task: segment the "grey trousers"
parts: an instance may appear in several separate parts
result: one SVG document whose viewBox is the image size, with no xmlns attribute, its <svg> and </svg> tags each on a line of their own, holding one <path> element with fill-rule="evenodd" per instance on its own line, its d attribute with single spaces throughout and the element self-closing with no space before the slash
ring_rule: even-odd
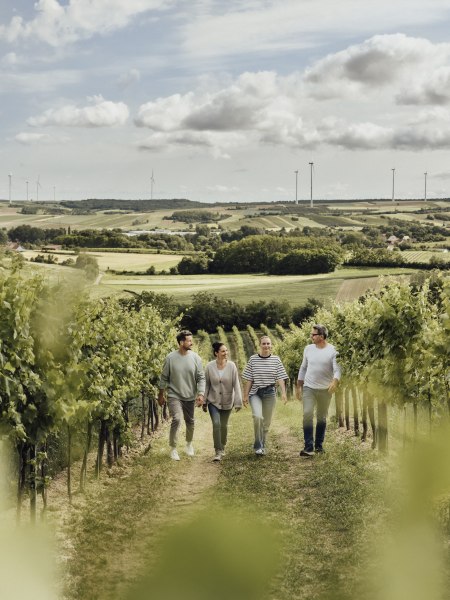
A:
<svg viewBox="0 0 450 600">
<path fill-rule="evenodd" d="M 187 401 L 174 398 L 167 398 L 169 413 L 172 419 L 170 428 L 169 441 L 170 447 L 176 448 L 178 433 L 183 417 L 186 425 L 186 443 L 192 442 L 194 431 L 194 420 L 195 400 Z"/>
</svg>

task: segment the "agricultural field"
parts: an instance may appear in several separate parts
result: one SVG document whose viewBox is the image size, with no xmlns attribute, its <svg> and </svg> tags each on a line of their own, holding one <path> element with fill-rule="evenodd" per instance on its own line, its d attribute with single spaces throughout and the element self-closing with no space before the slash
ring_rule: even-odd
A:
<svg viewBox="0 0 450 600">
<path fill-rule="evenodd" d="M 351 214 L 334 215 L 327 213 L 326 205 L 318 205 L 320 212 L 316 208 L 312 213 L 309 209 L 309 203 L 301 202 L 297 205 L 242 205 L 236 210 L 235 206 L 204 206 L 203 211 L 221 214 L 220 226 L 233 231 L 244 225 L 275 231 L 284 228 L 288 230 L 297 227 L 337 227 L 352 229 L 359 228 L 365 225 L 379 225 L 383 223 L 382 215 L 410 221 L 425 222 L 426 214 L 415 215 L 410 213 L 425 205 L 419 202 L 373 203 L 363 203 L 329 204 L 328 209 Z M 195 225 L 167 219 L 175 210 L 165 209 L 139 213 L 139 212 L 115 210 L 102 210 L 82 215 L 63 214 L 51 215 L 40 214 L 32 215 L 21 214 L 21 208 L 16 206 L 9 207 L 6 203 L 0 203 L 0 227 L 10 228 L 22 224 L 46 228 L 62 227 L 74 230 L 91 228 L 96 229 L 109 229 L 118 228 L 126 231 L 136 229 L 143 230 L 166 229 L 172 231 L 185 231 L 195 229 Z M 426 207 L 441 206 L 448 207 L 448 202 L 435 203 L 429 202 Z M 269 214 L 280 212 L 286 209 L 286 214 Z M 218 227 L 215 222 L 209 227 Z"/>
<path fill-rule="evenodd" d="M 304 304 L 311 296 L 329 304 L 335 300 L 342 286 L 347 280 L 356 284 L 346 283 L 346 299 L 358 298 L 366 289 L 377 287 L 379 275 L 391 275 L 396 277 L 409 272 L 402 268 L 391 269 L 365 269 L 347 268 L 328 274 L 297 276 L 241 275 L 219 275 L 161 276 L 133 277 L 104 275 L 99 285 L 92 289 L 93 295 L 100 296 L 121 294 L 126 289 L 140 293 L 145 290 L 173 295 L 178 301 L 189 302 L 193 294 L 203 291 L 208 291 L 244 304 L 260 299 L 269 300 L 286 300 L 293 306 Z M 361 278 L 365 281 L 359 284 Z"/>
<path fill-rule="evenodd" d="M 154 266 L 157 271 L 167 270 L 179 263 L 183 256 L 179 254 L 136 253 L 129 252 L 108 252 L 94 251 L 85 253 L 96 258 L 101 271 L 115 270 L 120 271 L 124 270 L 140 272 L 144 273 L 149 267 Z M 56 258 L 59 263 L 70 258 L 76 259 L 76 254 L 71 252 L 63 252 L 59 253 L 46 253 L 46 255 L 50 254 Z M 28 250 L 23 253 L 26 259 L 34 258 L 43 252 Z"/>
<path fill-rule="evenodd" d="M 439 258 L 448 262 L 450 261 L 450 253 L 448 252 L 417 251 L 409 250 L 402 251 L 402 256 L 409 262 L 418 262 L 427 263 L 433 258 Z"/>
</svg>

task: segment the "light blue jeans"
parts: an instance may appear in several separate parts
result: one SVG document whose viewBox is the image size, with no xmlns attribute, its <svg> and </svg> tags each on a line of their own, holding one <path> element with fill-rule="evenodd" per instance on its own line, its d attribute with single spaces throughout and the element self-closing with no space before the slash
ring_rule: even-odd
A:
<svg viewBox="0 0 450 600">
<path fill-rule="evenodd" d="M 253 446 L 255 450 L 264 448 L 276 401 L 275 391 L 273 394 L 268 394 L 261 396 L 257 394 L 250 395 L 249 400 L 252 411 L 254 427 L 254 432 L 255 440 Z"/>
</svg>

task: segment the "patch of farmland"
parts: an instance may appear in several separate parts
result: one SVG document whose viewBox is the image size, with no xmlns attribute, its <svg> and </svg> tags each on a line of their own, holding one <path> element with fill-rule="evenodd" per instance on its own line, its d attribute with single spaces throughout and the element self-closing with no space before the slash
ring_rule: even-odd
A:
<svg viewBox="0 0 450 600">
<path fill-rule="evenodd" d="M 333 215 L 315 215 L 313 218 L 316 222 L 324 226 L 335 227 L 342 227 L 353 226 L 357 225 L 361 226 L 363 223 L 348 217 L 339 216 Z"/>
<path fill-rule="evenodd" d="M 255 227 L 263 229 L 271 228 L 278 229 L 282 227 L 287 227 L 286 223 L 281 223 L 275 224 L 271 219 L 275 219 L 275 216 L 271 217 L 254 217 L 244 218 L 237 223 L 238 228 L 244 225 Z M 294 222 L 290 223 L 289 227 L 325 227 L 313 220 L 305 217 L 299 217 L 299 220 Z M 227 222 L 224 222 L 224 226 L 227 227 Z"/>
<path fill-rule="evenodd" d="M 404 257 L 407 262 L 417 262 L 428 263 L 431 258 L 440 258 L 448 262 L 450 261 L 450 253 L 446 252 L 420 251 L 404 250 L 400 256 Z"/>
<path fill-rule="evenodd" d="M 342 282 L 336 295 L 335 301 L 338 303 L 350 302 L 358 298 L 370 289 L 377 290 L 380 288 L 380 277 L 369 277 L 367 278 L 353 279 L 345 280 Z"/>
<path fill-rule="evenodd" d="M 180 254 L 155 254 L 124 252 L 88 252 L 86 253 L 96 258 L 101 271 L 113 270 L 120 271 L 134 271 L 144 273 L 150 266 L 154 266 L 158 270 L 167 270 L 171 267 L 177 265 L 184 256 Z M 69 258 L 76 259 L 76 255 L 67 253 L 61 254 L 52 254 L 60 262 Z M 43 252 L 28 250 L 23 253 L 24 257 L 28 259 L 34 258 Z M 45 253 L 46 256 L 52 253 Z"/>
</svg>

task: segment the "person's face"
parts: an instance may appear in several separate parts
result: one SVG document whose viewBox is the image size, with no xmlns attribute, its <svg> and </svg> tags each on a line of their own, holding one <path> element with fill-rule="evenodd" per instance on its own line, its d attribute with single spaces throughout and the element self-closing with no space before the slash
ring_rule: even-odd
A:
<svg viewBox="0 0 450 600">
<path fill-rule="evenodd" d="M 267 338 L 265 337 L 260 340 L 260 345 L 261 353 L 270 353 L 270 352 L 272 348 L 272 344 L 270 338 Z"/>
<path fill-rule="evenodd" d="M 323 339 L 321 335 L 319 334 L 317 330 L 313 329 L 312 328 L 311 334 L 311 338 L 313 342 L 313 343 L 317 344 L 318 343 Z"/>
<path fill-rule="evenodd" d="M 227 359 L 228 355 L 228 348 L 224 345 L 222 345 L 219 349 L 216 354 L 216 357 L 219 359 Z"/>
<path fill-rule="evenodd" d="M 186 338 L 179 343 L 180 348 L 187 350 L 191 349 L 191 348 L 193 345 L 193 337 L 191 336 L 186 336 Z"/>
</svg>

